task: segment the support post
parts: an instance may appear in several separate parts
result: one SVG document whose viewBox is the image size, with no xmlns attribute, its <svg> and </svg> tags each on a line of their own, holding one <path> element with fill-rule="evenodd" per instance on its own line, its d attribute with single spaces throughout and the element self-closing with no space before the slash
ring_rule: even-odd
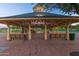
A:
<svg viewBox="0 0 79 59">
<path fill-rule="evenodd" d="M 67 25 L 66 30 L 66 39 L 69 40 L 70 40 L 69 33 L 69 25 Z"/>
<path fill-rule="evenodd" d="M 28 40 L 31 40 L 31 24 L 29 24 L 28 29 L 29 27 L 28 34 Z"/>
<path fill-rule="evenodd" d="M 22 26 L 22 33 L 25 33 L 25 30 Z"/>
<path fill-rule="evenodd" d="M 8 26 L 7 33 L 7 39 L 8 41 L 11 40 L 10 37 L 10 27 L 11 26 L 7 25 Z"/>
<path fill-rule="evenodd" d="M 54 27 L 52 27 L 52 31 L 54 34 Z"/>
<path fill-rule="evenodd" d="M 44 39 L 47 40 L 48 39 L 47 36 L 47 25 L 45 23 L 44 35 Z"/>
</svg>

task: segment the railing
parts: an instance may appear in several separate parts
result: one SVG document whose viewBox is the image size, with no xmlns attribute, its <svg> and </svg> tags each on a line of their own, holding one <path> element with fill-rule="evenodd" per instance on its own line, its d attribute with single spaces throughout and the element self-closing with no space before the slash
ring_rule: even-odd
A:
<svg viewBox="0 0 79 59">
<path fill-rule="evenodd" d="M 26 40 L 27 38 L 27 34 L 25 33 L 10 33 L 10 36 L 11 40 L 18 39 L 22 39 Z"/>
<path fill-rule="evenodd" d="M 63 39 L 66 38 L 66 33 L 54 33 L 50 34 L 51 39 L 52 38 L 57 38 L 55 39 L 59 38 Z"/>
<path fill-rule="evenodd" d="M 27 36 L 28 36 L 27 33 L 10 33 L 10 36 L 11 40 L 18 39 L 22 39 L 27 40 L 28 39 Z M 62 39 L 66 38 L 66 33 L 52 33 L 47 36 L 51 39 L 55 38 L 53 39 L 60 39 L 58 38 Z"/>
</svg>

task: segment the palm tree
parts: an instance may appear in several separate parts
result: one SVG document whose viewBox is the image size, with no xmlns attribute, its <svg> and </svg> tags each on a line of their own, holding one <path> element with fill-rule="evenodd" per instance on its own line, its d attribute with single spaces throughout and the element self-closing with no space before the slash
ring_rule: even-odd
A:
<svg viewBox="0 0 79 59">
<path fill-rule="evenodd" d="M 51 11 L 53 11 L 51 10 L 55 8 L 58 9 L 63 12 L 67 14 L 73 14 L 74 13 L 79 14 L 79 4 L 77 3 L 38 3 L 37 5 L 43 6 L 44 7 L 46 12 L 50 10 Z"/>
</svg>

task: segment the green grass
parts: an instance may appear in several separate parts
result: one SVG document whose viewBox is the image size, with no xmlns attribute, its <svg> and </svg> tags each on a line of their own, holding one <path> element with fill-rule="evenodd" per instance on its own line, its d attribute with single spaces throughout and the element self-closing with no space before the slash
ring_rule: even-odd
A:
<svg viewBox="0 0 79 59">
<path fill-rule="evenodd" d="M 73 31 L 73 33 L 78 32 L 79 32 L 79 29 L 73 29 L 68 31 L 72 33 Z M 21 30 L 19 29 L 15 29 L 11 30 L 11 32 L 21 32 Z M 59 29 L 59 30 L 56 31 L 64 32 L 67 31 L 63 29 Z M 2 33 L 6 32 L 6 30 L 0 30 L 0 33 Z M 54 29 L 54 31 L 55 31 L 55 30 Z"/>
<path fill-rule="evenodd" d="M 6 30 L 0 30 L 0 33 L 2 33 L 6 32 Z"/>
<path fill-rule="evenodd" d="M 10 32 L 21 32 L 21 30 L 13 30 Z"/>
</svg>

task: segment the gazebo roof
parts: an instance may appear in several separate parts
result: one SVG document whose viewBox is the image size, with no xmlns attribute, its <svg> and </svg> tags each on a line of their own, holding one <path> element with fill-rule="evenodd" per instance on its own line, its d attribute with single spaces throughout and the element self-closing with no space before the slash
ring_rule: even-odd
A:
<svg viewBox="0 0 79 59">
<path fill-rule="evenodd" d="M 40 17 L 45 18 L 43 17 L 47 18 L 51 17 L 49 18 L 54 17 L 66 17 L 63 15 L 57 14 L 44 12 L 33 12 L 29 13 L 26 13 L 18 15 L 11 16 L 7 17 L 2 17 L 5 18 L 42 18 Z"/>
<path fill-rule="evenodd" d="M 57 14 L 44 12 L 33 12 L 29 13 L 26 13 L 18 15 L 11 16 L 5 17 L 1 17 L 0 19 L 0 23 L 9 24 L 10 24 L 14 25 L 12 24 L 25 26 L 28 25 L 29 23 L 33 24 L 36 23 L 36 24 L 40 23 L 43 24 L 43 23 L 53 26 L 58 26 L 62 25 L 69 24 L 77 22 L 79 22 L 79 16 L 69 16 Z"/>
</svg>

